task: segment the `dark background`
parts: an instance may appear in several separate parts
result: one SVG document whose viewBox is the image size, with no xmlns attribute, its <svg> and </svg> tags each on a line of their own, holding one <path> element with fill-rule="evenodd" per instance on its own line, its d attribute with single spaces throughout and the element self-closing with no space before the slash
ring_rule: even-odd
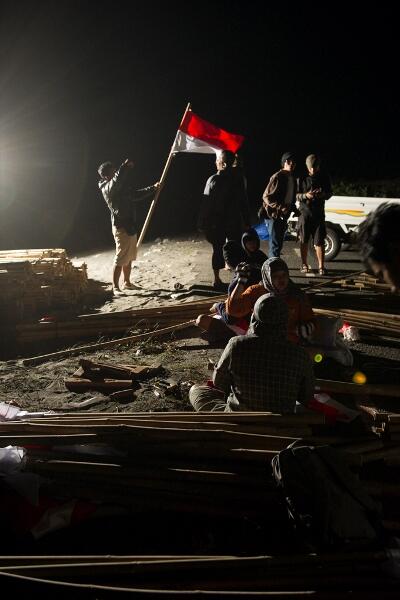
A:
<svg viewBox="0 0 400 600">
<path fill-rule="evenodd" d="M 72 2 L 0 3 L 0 248 L 66 247 L 72 250 L 96 248 L 112 242 L 108 210 L 97 188 L 97 165 L 107 159 L 119 163 L 128 156 L 135 160 L 138 187 L 158 181 L 187 101 L 199 116 L 227 130 L 245 135 L 243 154 L 254 214 L 269 176 L 279 168 L 280 154 L 289 149 L 297 152 L 300 172 L 308 152 L 320 152 L 333 178 L 351 180 L 389 178 L 397 176 L 400 150 L 398 139 L 398 46 L 398 20 L 389 2 L 372 8 L 350 7 L 351 3 L 282 3 L 280 8 L 236 1 L 160 2 Z M 207 177 L 214 172 L 214 156 L 179 154 L 174 160 L 148 235 L 168 237 L 193 230 L 201 194 Z M 143 220 L 149 203 L 145 202 L 140 210 Z"/>
</svg>

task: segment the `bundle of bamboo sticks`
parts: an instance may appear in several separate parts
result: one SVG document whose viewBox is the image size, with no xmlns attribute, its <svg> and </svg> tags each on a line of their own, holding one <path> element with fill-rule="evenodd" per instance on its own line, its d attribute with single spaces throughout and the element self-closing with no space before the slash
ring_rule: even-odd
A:
<svg viewBox="0 0 400 600">
<path fill-rule="evenodd" d="M 69 556 L 5 556 L 0 558 L 0 576 L 8 587 L 13 584 L 13 589 L 52 595 L 57 592 L 57 598 L 87 598 L 88 590 L 97 597 L 105 598 L 126 597 L 127 593 L 134 598 L 192 598 L 200 596 L 209 599 L 225 598 L 261 597 L 276 600 L 312 597 L 318 600 L 339 598 L 372 599 L 378 597 L 394 599 L 398 597 L 400 583 L 385 573 L 394 555 L 386 550 L 359 551 L 316 554 L 297 554 L 289 553 L 285 556 L 251 556 L 209 555 L 197 556 L 187 555 Z"/>
<path fill-rule="evenodd" d="M 334 285 L 339 285 L 344 288 L 350 288 L 362 290 L 372 290 L 380 292 L 389 293 L 391 292 L 391 287 L 380 279 L 376 278 L 369 274 L 364 272 L 365 273 L 359 273 L 353 276 L 349 276 L 342 279 L 336 281 Z"/>
<path fill-rule="evenodd" d="M 0 303 L 0 320 L 5 322 L 10 318 L 16 322 L 28 319 L 45 310 L 53 307 L 68 306 L 78 303 L 87 286 L 87 269 L 85 263 L 76 268 L 67 256 L 64 249 L 28 249 L 22 250 L 0 251 L 0 282 L 2 289 L 2 297 Z M 20 309 L 16 312 L 14 308 L 16 301 Z"/>
<path fill-rule="evenodd" d="M 298 445 L 330 444 L 343 451 L 347 461 L 357 471 L 367 490 L 383 504 L 385 528 L 396 533 L 400 528 L 399 487 L 400 441 L 370 433 L 357 437 L 335 435 L 320 414 L 283 415 L 268 413 L 180 413 L 77 413 L 73 415 L 59 414 L 46 417 L 0 423 L 0 446 L 11 444 L 28 447 L 26 470 L 44 477 L 43 492 L 61 499 L 77 498 L 98 503 L 111 503 L 128 508 L 131 514 L 153 511 L 186 513 L 193 520 L 199 515 L 221 519 L 251 520 L 260 523 L 268 512 L 273 516 L 280 499 L 271 475 L 270 460 L 275 454 L 294 442 Z M 369 598 L 383 590 L 398 593 L 398 584 L 382 576 L 381 568 L 391 557 L 386 551 L 340 552 L 333 554 L 292 555 L 289 548 L 286 556 L 249 556 L 245 558 L 230 556 L 132 556 L 0 557 L 0 577 L 23 576 L 29 578 L 30 587 L 36 583 L 75 582 L 79 591 L 79 584 L 90 584 L 90 588 L 145 591 L 152 596 L 174 597 L 179 587 L 179 597 L 191 597 L 196 589 L 213 598 L 211 590 L 218 590 L 217 597 L 229 597 L 234 593 L 289 597 L 314 590 L 313 597 L 334 590 L 344 593 L 352 589 L 352 597 Z M 389 414 L 390 425 L 397 426 L 400 414 Z"/>
<path fill-rule="evenodd" d="M 161 308 L 153 308 L 84 315 L 68 321 L 60 321 L 26 324 L 20 324 L 16 326 L 16 336 L 18 344 L 25 344 L 35 341 L 53 340 L 62 339 L 91 338 L 103 335 L 111 335 L 128 333 L 134 330 L 142 330 L 169 327 L 194 319 L 202 312 L 208 312 L 214 302 L 226 298 L 222 296 L 217 298 L 206 299 L 195 302 L 168 305 Z"/>
<path fill-rule="evenodd" d="M 394 314 L 388 314 L 375 311 L 363 311 L 347 309 L 336 310 L 322 309 L 315 308 L 314 313 L 334 317 L 340 317 L 351 325 L 357 326 L 359 328 L 375 332 L 373 333 L 394 337 L 400 337 L 400 315 Z"/>
<path fill-rule="evenodd" d="M 334 432 L 321 415 L 314 413 L 299 415 L 279 415 L 268 413 L 77 413 L 73 415 L 60 415 L 20 422 L 15 421 L 0 423 L 0 441 L 2 446 L 10 444 L 37 448 L 29 450 L 28 469 L 49 477 L 48 489 L 53 493 L 103 501 L 111 500 L 130 505 L 137 503 L 139 498 L 145 503 L 173 507 L 177 501 L 188 510 L 225 511 L 228 503 L 236 515 L 238 508 L 254 514 L 263 509 L 271 490 L 266 468 L 273 455 L 297 441 L 304 445 L 330 444 L 346 453 L 348 462 L 360 470 L 377 461 L 391 459 L 390 468 L 394 470 L 393 459 L 400 459 L 400 444 L 398 440 L 377 435 L 371 432 L 355 437 L 341 437 Z M 94 444 L 101 449 L 101 459 L 90 454 L 90 447 Z M 385 494 L 384 485 L 375 485 L 374 493 Z M 389 493 L 400 495 L 400 486 L 395 486 Z M 398 514 L 389 514 L 387 520 L 396 521 Z M 126 494 L 126 485 L 130 486 L 132 494 Z M 150 490 L 158 493 L 149 498 Z M 82 448 L 77 454 L 77 444 Z M 211 494 L 211 486 L 217 486 Z M 229 497 L 236 499 L 231 504 Z"/>
</svg>

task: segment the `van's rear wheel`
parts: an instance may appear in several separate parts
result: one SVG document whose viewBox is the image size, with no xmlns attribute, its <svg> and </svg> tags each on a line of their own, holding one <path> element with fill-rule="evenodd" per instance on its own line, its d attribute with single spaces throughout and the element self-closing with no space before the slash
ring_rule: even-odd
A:
<svg viewBox="0 0 400 600">
<path fill-rule="evenodd" d="M 325 251 L 325 261 L 332 261 L 337 256 L 340 251 L 342 243 L 338 233 L 334 228 L 327 226 L 326 228 Z"/>
</svg>

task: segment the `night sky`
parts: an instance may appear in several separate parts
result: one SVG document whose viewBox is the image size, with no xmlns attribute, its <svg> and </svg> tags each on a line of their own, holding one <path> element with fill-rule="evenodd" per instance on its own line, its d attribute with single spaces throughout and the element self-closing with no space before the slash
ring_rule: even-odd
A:
<svg viewBox="0 0 400 600">
<path fill-rule="evenodd" d="M 398 176 L 400 145 L 398 139 L 398 21 L 391 4 L 382 2 L 373 9 L 351 8 L 351 3 L 281 3 L 280 8 L 254 2 L 218 1 L 182 2 L 173 1 L 0 3 L 0 248 L 57 247 L 95 249 L 112 244 L 109 212 L 97 188 L 97 164 L 109 159 L 118 163 L 128 157 L 135 159 L 138 188 L 158 181 L 187 101 L 199 116 L 227 130 L 245 135 L 243 153 L 251 203 L 255 212 L 269 176 L 279 168 L 280 155 L 287 150 L 296 151 L 300 175 L 306 154 L 320 152 L 333 179 L 373 179 Z M 213 156 L 179 154 L 174 160 L 148 236 L 168 237 L 194 230 L 204 182 L 215 171 Z M 149 203 L 144 203 L 141 210 L 143 220 Z"/>
</svg>

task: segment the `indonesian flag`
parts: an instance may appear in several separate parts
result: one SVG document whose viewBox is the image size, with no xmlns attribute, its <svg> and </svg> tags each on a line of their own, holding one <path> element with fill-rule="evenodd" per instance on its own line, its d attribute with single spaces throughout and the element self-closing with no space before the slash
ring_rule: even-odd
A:
<svg viewBox="0 0 400 600">
<path fill-rule="evenodd" d="M 350 422 L 360 415 L 360 412 L 352 409 L 344 405 L 330 396 L 326 393 L 320 391 L 315 393 L 308 405 L 308 408 L 323 413 L 329 422 L 341 421 L 344 422 Z"/>
<path fill-rule="evenodd" d="M 228 150 L 236 154 L 244 139 L 243 135 L 233 134 L 221 129 L 197 116 L 189 109 L 185 115 L 178 130 L 172 150 L 172 152 L 182 152 L 205 153 L 210 154 L 217 153 L 222 150 Z"/>
</svg>

